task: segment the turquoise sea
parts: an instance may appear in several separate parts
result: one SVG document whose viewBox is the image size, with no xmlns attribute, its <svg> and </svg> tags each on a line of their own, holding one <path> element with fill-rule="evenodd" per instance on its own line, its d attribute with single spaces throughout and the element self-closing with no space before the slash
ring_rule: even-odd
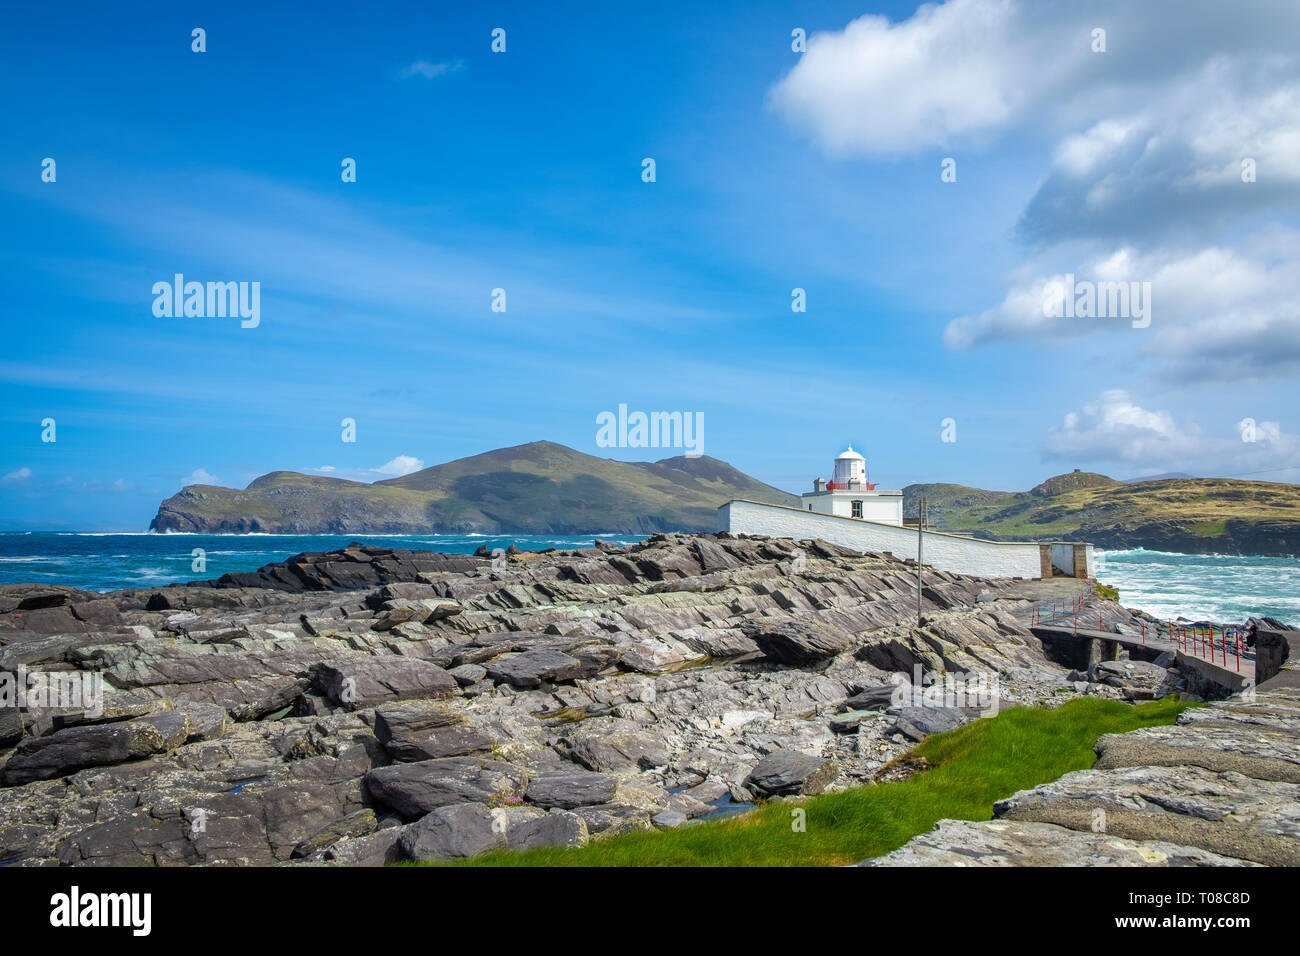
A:
<svg viewBox="0 0 1300 956">
<path fill-rule="evenodd" d="M 0 533 L 0 583 L 30 582 L 67 585 L 92 590 L 159 586 L 174 582 L 217 577 L 231 571 L 249 571 L 304 551 L 329 551 L 355 541 L 385 546 L 470 554 L 485 544 L 490 550 L 514 544 L 523 550 L 590 547 L 596 537 L 624 544 L 640 538 L 614 535 L 543 536 L 424 535 L 416 536 L 328 536 L 101 533 Z M 1119 589 L 1122 603 L 1165 618 L 1238 622 L 1250 616 L 1268 615 L 1290 623 L 1300 623 L 1300 559 L 1192 554 L 1137 550 L 1097 552 L 1098 579 Z M 194 549 L 203 549 L 207 568 L 202 574 L 192 570 Z"/>
<path fill-rule="evenodd" d="M 1300 561 L 1293 557 L 1262 557 L 1219 555 L 1197 555 L 1137 549 L 1096 553 L 1096 574 L 1099 581 L 1119 589 L 1121 603 L 1127 607 L 1144 610 L 1162 619 L 1208 620 L 1235 624 L 1250 616 L 1269 616 L 1295 626 L 1300 624 Z"/>
<path fill-rule="evenodd" d="M 485 544 L 489 550 L 515 545 L 523 550 L 590 548 L 596 538 L 626 544 L 641 538 L 614 535 L 554 536 L 421 535 L 417 536 L 353 535 L 284 535 L 262 534 L 232 535 L 129 533 L 0 533 L 0 583 L 40 583 L 66 585 L 94 591 L 162 586 L 170 583 L 215 578 L 229 572 L 251 571 L 302 552 L 336 550 L 354 541 L 385 547 L 434 550 L 449 553 L 472 553 Z M 194 571 L 194 549 L 202 549 L 207 569 L 201 573 Z"/>
</svg>

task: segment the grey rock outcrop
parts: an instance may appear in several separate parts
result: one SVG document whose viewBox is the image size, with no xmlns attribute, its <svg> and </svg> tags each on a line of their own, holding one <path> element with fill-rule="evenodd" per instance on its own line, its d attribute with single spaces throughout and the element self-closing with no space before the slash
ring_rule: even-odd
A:
<svg viewBox="0 0 1300 956">
<path fill-rule="evenodd" d="M 1300 865 L 1300 750 L 1295 746 L 1300 727 L 1300 690 L 1280 689 L 1239 696 L 1183 712 L 1175 725 L 1150 727 L 1099 739 L 1096 765 L 996 802 L 994 821 L 983 823 L 943 821 L 932 831 L 868 865 Z"/>
<path fill-rule="evenodd" d="M 351 546 L 187 585 L 101 594 L 41 586 L 0 586 L 0 668 L 102 675 L 105 689 L 102 713 L 46 705 L 0 711 L 0 862 L 21 865 L 329 864 L 379 865 L 409 858 L 448 859 L 497 847 L 563 846 L 707 818 L 721 803 L 836 788 L 867 779 L 910 746 L 887 695 L 892 671 L 995 673 L 1018 702 L 1055 698 L 1067 672 L 1049 662 L 1028 628 L 1027 584 L 927 571 L 923 627 L 915 626 L 915 569 L 886 555 L 861 555 L 821 542 L 713 535 L 656 535 L 638 544 L 541 553 L 513 552 L 494 566 L 491 557 Z"/>
</svg>

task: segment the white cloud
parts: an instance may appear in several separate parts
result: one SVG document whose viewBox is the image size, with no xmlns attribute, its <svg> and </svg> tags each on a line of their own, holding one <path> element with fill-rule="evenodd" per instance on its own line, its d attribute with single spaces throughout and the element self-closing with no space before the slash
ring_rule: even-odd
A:
<svg viewBox="0 0 1300 956">
<path fill-rule="evenodd" d="M 1084 404 L 1081 410 L 1068 412 L 1061 426 L 1050 428 L 1044 446 L 1045 457 L 1074 463 L 1105 462 L 1129 464 L 1144 473 L 1178 471 L 1207 476 L 1229 476 L 1273 473 L 1272 480 L 1300 477 L 1300 436 L 1283 432 L 1279 422 L 1242 420 L 1235 425 L 1231 436 L 1207 435 L 1195 422 L 1179 423 L 1171 412 L 1164 410 L 1153 411 L 1139 405 L 1125 389 L 1104 390 L 1095 400 Z"/>
<path fill-rule="evenodd" d="M 204 485 L 215 485 L 221 480 L 216 476 L 211 474 L 202 468 L 198 468 L 189 475 L 181 480 L 182 486 L 197 484 Z"/>
<path fill-rule="evenodd" d="M 423 459 L 407 455 L 399 455 L 379 467 L 362 469 L 342 468 L 330 465 L 321 466 L 307 471 L 345 480 L 371 482 L 403 476 L 424 469 L 426 465 Z"/>
<path fill-rule="evenodd" d="M 3 476 L 4 483 L 15 483 L 27 480 L 31 478 L 33 474 L 30 468 L 22 467 Z"/>
<path fill-rule="evenodd" d="M 400 72 L 405 79 L 418 75 L 426 79 L 433 79 L 440 76 L 459 71 L 463 67 L 463 62 L 459 60 L 451 62 L 435 63 L 426 60 L 420 59 L 402 68 Z"/>
<path fill-rule="evenodd" d="M 1185 75 L 1177 86 L 1148 88 L 1134 100 L 1141 108 L 1126 107 L 1062 138 L 1054 148 L 1051 168 L 1024 211 L 1018 228 L 1025 238 L 1039 242 L 1068 237 L 1101 237 L 1175 234 L 1300 199 L 1300 61 L 1277 59 L 1238 62 L 1216 56 L 1196 72 Z M 1243 182 L 1243 161 L 1253 162 L 1255 182 Z"/>
<path fill-rule="evenodd" d="M 911 17 L 894 24 L 879 14 L 858 17 L 841 30 L 811 34 L 806 52 L 770 92 L 770 103 L 791 125 L 807 133 L 831 155 L 893 156 L 966 141 L 979 142 L 1016 130 L 1050 136 L 1094 126 L 1095 135 L 1117 132 L 1104 123 L 1144 103 L 1138 114 L 1153 124 L 1163 113 L 1172 113 L 1170 133 L 1202 153 L 1249 144 L 1267 150 L 1272 119 L 1290 120 L 1284 129 L 1295 129 L 1295 116 L 1286 112 L 1297 77 L 1293 45 L 1287 35 L 1300 25 L 1300 9 L 1289 0 L 1250 0 L 1234 5 L 1166 0 L 1103 0 L 1085 5 L 1066 0 L 949 0 L 921 5 Z M 1107 52 L 1094 53 L 1092 31 L 1099 26 L 1107 30 Z M 1255 99 L 1247 104 L 1240 95 L 1246 89 Z"/>
<path fill-rule="evenodd" d="M 1168 411 L 1149 411 L 1136 404 L 1125 389 L 1106 390 L 1094 401 L 1085 404 L 1081 411 L 1071 411 L 1065 416 L 1063 425 L 1049 430 L 1045 448 L 1052 456 L 1166 465 L 1176 462 L 1181 464 L 1201 454 L 1203 438 L 1194 426 L 1180 427 Z"/>
<path fill-rule="evenodd" d="M 771 91 L 770 104 L 794 126 L 808 133 L 831 155 L 888 156 L 948 144 L 958 137 L 1002 128 L 1019 119 L 1032 101 L 1083 56 L 1058 49 L 1053 57 L 1035 56 L 1022 25 L 1017 5 L 1009 0 L 954 0 L 940 5 L 925 4 L 909 19 L 892 25 L 885 16 L 867 15 L 853 21 L 841 32 L 814 33 L 796 65 Z"/>
<path fill-rule="evenodd" d="M 1143 254 L 1130 246 L 1099 254 L 1074 266 L 1057 261 L 1059 272 L 1034 272 L 1029 266 L 1020 269 L 1002 303 L 981 313 L 962 316 L 950 321 L 942 334 L 945 346 L 960 350 L 1014 337 L 1061 341 L 1084 335 L 1106 333 L 1131 336 L 1132 348 L 1172 370 L 1214 378 L 1230 378 L 1244 374 L 1281 375 L 1300 367 L 1300 231 L 1280 228 L 1259 230 L 1243 239 L 1236 248 L 1218 245 L 1187 251 L 1163 247 Z M 1135 328 L 1129 319 L 1048 317 L 1044 313 L 1044 289 L 1063 282 L 1068 271 L 1077 281 L 1151 282 L 1149 328 Z"/>
<path fill-rule="evenodd" d="M 814 34 L 796 64 L 770 92 L 770 102 L 785 119 L 833 156 L 909 157 L 939 147 L 987 164 L 994 143 L 1030 158 L 1046 146 L 1043 172 L 1018 220 L 1017 233 L 1035 249 L 1013 273 L 1001 304 L 951 320 L 942 337 L 948 347 L 962 350 L 997 340 L 1071 338 L 1103 328 L 1129 331 L 1129 323 L 1065 322 L 1042 316 L 1042 286 L 1068 272 L 1097 281 L 1107 272 L 1153 282 L 1154 324 L 1140 342 L 1179 374 L 1234 376 L 1248 371 L 1277 374 L 1300 365 L 1300 246 L 1293 231 L 1266 233 L 1250 218 L 1300 209 L 1300 58 L 1292 38 L 1300 28 L 1300 3 L 1252 0 L 1237 4 L 1108 0 L 1082 6 L 1069 0 L 950 0 L 921 6 L 911 17 L 895 24 L 880 16 L 861 17 L 838 31 Z M 1106 53 L 1091 51 L 1092 29 L 1106 29 Z M 1242 179 L 1245 159 L 1254 160 L 1255 182 Z M 1049 255 L 1069 243 L 1068 254 Z"/>
<path fill-rule="evenodd" d="M 389 477 L 400 477 L 421 470 L 425 467 L 424 461 L 413 456 L 399 455 L 387 463 L 373 470 L 377 474 Z"/>
</svg>

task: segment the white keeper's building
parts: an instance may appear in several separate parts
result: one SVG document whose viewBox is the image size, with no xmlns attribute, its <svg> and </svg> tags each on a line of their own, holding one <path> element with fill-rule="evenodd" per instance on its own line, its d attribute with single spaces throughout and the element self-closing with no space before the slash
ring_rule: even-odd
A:
<svg viewBox="0 0 1300 956">
<path fill-rule="evenodd" d="M 805 510 L 825 514 L 899 526 L 903 526 L 903 491 L 879 490 L 871 481 L 864 456 L 853 450 L 851 445 L 835 459 L 831 481 L 816 477 L 813 483 L 813 491 L 801 495 Z"/>
<path fill-rule="evenodd" d="M 835 461 L 831 480 L 815 479 L 812 492 L 802 494 L 798 507 L 735 499 L 719 507 L 717 530 L 733 534 L 783 538 L 798 542 L 819 539 L 863 553 L 887 553 L 900 560 L 915 560 L 923 553 L 925 566 L 978 577 L 1036 579 L 1063 575 L 1083 579 L 1093 578 L 1093 546 L 1085 542 L 1045 541 L 1019 542 L 989 540 L 905 524 L 903 516 L 903 492 L 880 490 L 871 482 L 865 458 L 850 446 Z"/>
</svg>

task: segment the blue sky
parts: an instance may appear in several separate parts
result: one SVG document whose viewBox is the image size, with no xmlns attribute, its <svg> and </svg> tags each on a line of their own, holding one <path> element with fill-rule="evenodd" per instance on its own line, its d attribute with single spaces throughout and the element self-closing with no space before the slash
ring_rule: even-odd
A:
<svg viewBox="0 0 1300 956">
<path fill-rule="evenodd" d="M 192 480 L 238 487 L 272 469 L 374 478 L 542 438 L 627 461 L 669 457 L 675 450 L 596 447 L 596 415 L 619 407 L 704 413 L 704 452 L 785 489 L 800 491 L 851 440 L 882 485 L 942 480 L 1017 490 L 1075 466 L 1124 477 L 1173 471 L 1300 480 L 1296 371 L 1300 361 L 1300 89 L 1295 4 L 1087 3 L 951 0 L 920 9 L 913 3 L 568 5 L 480 4 L 466 14 L 428 4 L 316 5 L 310 13 L 258 4 L 6 7 L 0 37 L 6 132 L 0 158 L 0 248 L 7 304 L 0 382 L 0 529 L 143 530 L 161 500 Z M 1043 285 L 1063 274 L 1152 283 L 1151 323 L 1043 318 Z M 178 272 L 193 280 L 261 282 L 261 321 L 154 317 L 152 286 Z M 342 418 L 357 421 L 357 442 L 340 441 Z M 340 181 L 343 158 L 357 160 L 357 182 Z M 806 289 L 807 312 L 790 311 L 793 288 Z M 808 32 L 807 53 L 790 49 L 793 28 Z M 207 52 L 191 51 L 192 28 L 205 29 Z M 44 418 L 56 419 L 57 442 L 41 442 Z M 506 289 L 506 312 L 491 311 L 492 289 Z M 495 27 L 506 30 L 506 53 L 489 49 Z M 941 181 L 943 159 L 956 159 L 956 182 Z M 656 182 L 642 182 L 643 158 L 656 160 Z M 1105 53 L 1091 49 L 1095 27 L 1107 29 Z M 43 158 L 56 160 L 56 181 L 42 182 Z M 1256 181 L 1242 182 L 1241 159 L 1255 161 Z M 955 421 L 956 441 L 942 441 L 943 419 Z"/>
</svg>

